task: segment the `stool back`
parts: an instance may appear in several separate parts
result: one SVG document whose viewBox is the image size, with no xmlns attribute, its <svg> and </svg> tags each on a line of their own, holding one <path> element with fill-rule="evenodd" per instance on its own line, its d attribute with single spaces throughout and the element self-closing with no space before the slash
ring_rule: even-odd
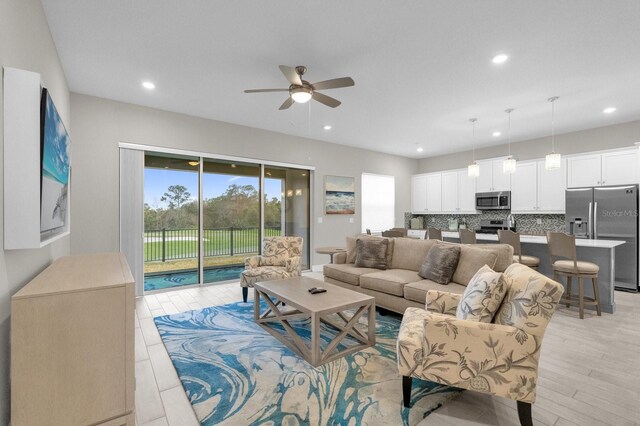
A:
<svg viewBox="0 0 640 426">
<path fill-rule="evenodd" d="M 442 231 L 439 229 L 431 227 L 428 227 L 426 231 L 425 237 L 429 240 L 441 240 L 442 242 Z"/>
<path fill-rule="evenodd" d="M 522 263 L 521 253 L 521 249 L 520 234 L 509 230 L 498 230 L 498 238 L 499 242 L 503 244 L 507 244 L 513 247 L 514 251 L 514 255 L 518 256 L 519 263 Z"/>
<path fill-rule="evenodd" d="M 575 235 L 570 235 L 558 232 L 547 232 L 547 240 L 550 257 L 552 266 L 559 258 L 563 258 L 573 260 L 574 266 L 574 272 L 578 274 L 577 261 L 577 254 L 575 240 Z"/>
<path fill-rule="evenodd" d="M 459 233 L 460 241 L 463 244 L 476 244 L 477 240 L 476 239 L 476 235 L 475 231 L 470 230 L 466 229 L 459 229 Z"/>
</svg>

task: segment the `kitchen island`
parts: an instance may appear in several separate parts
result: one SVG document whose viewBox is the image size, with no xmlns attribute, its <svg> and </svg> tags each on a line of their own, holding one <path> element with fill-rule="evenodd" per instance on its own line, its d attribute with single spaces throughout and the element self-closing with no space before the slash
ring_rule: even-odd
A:
<svg viewBox="0 0 640 426">
<path fill-rule="evenodd" d="M 577 255 L 578 260 L 588 261 L 599 265 L 598 284 L 600 295 L 601 307 L 603 312 L 611 313 L 615 311 L 614 289 L 615 283 L 615 248 L 626 243 L 623 241 L 609 240 L 576 239 Z M 546 236 L 530 235 L 521 235 L 521 242 L 522 254 L 532 255 L 540 258 L 540 264 L 539 271 L 549 277 L 553 276 L 547 244 Z M 476 238 L 479 243 L 498 243 L 498 235 L 477 233 Z M 447 231 L 442 231 L 444 241 L 459 242 L 459 232 Z M 593 297 L 592 286 L 588 282 L 585 286 L 585 296 Z M 574 291 L 578 290 L 574 284 Z"/>
</svg>

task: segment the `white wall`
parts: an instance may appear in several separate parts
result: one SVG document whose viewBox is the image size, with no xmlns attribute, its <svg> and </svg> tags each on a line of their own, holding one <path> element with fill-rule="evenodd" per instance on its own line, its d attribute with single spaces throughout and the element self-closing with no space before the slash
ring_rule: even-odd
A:
<svg viewBox="0 0 640 426">
<path fill-rule="evenodd" d="M 49 88 L 57 108 L 71 136 L 73 150 L 73 137 L 70 120 L 69 93 L 64 74 L 39 0 L 2 0 L 0 4 L 0 65 L 33 71 L 41 74 L 45 85 Z M 10 297 L 47 266 L 53 259 L 69 253 L 70 238 L 66 237 L 50 246 L 36 250 L 3 250 L 0 254 L 0 425 L 8 424 L 10 415 L 9 369 L 10 313 Z M 3 105 L 0 101 L 0 129 L 3 129 Z M 4 191 L 3 172 L 0 172 L 0 192 Z M 4 146 L 3 131 L 0 131 L 0 147 Z M 2 148 L 0 150 L 0 171 L 3 167 Z M 3 230 L 0 226 L 0 239 L 3 245 Z M 0 208 L 0 223 L 3 223 L 3 213 Z M 0 86 L 0 100 L 4 91 Z"/>
<path fill-rule="evenodd" d="M 193 117 L 74 93 L 71 97 L 71 108 L 74 121 L 73 146 L 73 175 L 71 204 L 73 231 L 71 238 L 71 253 L 96 252 L 118 250 L 118 163 L 118 142 L 124 142 L 252 158 L 316 166 L 313 186 L 314 194 L 312 219 L 314 223 L 313 246 L 344 245 L 345 236 L 360 232 L 360 189 L 356 191 L 358 210 L 353 224 L 349 223 L 350 216 L 324 216 L 322 225 L 317 223 L 318 216 L 323 216 L 323 175 L 352 176 L 356 178 L 356 188 L 360 188 L 360 179 L 363 172 L 392 175 L 396 177 L 396 226 L 404 226 L 403 212 L 410 210 L 410 175 L 416 173 L 417 160 L 369 151 L 216 121 Z M 312 264 L 328 263 L 328 256 L 318 255 L 312 252 Z"/>
<path fill-rule="evenodd" d="M 632 147 L 635 142 L 640 142 L 640 120 L 631 122 L 556 135 L 555 142 L 555 151 L 563 155 L 625 147 Z M 418 168 L 420 173 L 465 168 L 472 160 L 472 150 L 468 151 L 421 159 Z M 518 161 L 542 158 L 551 151 L 551 144 L 550 137 L 512 143 L 511 152 Z M 476 160 L 506 156 L 508 151 L 507 144 L 477 149 L 475 153 Z"/>
</svg>

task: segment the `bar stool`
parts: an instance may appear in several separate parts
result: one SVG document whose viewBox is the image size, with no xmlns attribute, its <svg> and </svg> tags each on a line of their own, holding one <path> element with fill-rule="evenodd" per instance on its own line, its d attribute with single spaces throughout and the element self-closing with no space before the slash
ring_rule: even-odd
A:
<svg viewBox="0 0 640 426">
<path fill-rule="evenodd" d="M 476 244 L 477 240 L 476 239 L 476 235 L 475 231 L 470 230 L 466 229 L 459 229 L 459 233 L 460 241 L 463 244 Z"/>
<path fill-rule="evenodd" d="M 430 227 L 426 229 L 425 237 L 426 239 L 431 240 L 438 240 L 442 241 L 442 231 L 439 229 L 431 227 Z"/>
<path fill-rule="evenodd" d="M 570 307 L 572 301 L 577 301 L 579 305 L 579 311 L 580 319 L 584 318 L 584 304 L 595 305 L 596 309 L 597 315 L 601 317 L 601 308 L 597 281 L 599 265 L 589 262 L 577 260 L 575 240 L 575 236 L 562 233 L 547 232 L 547 238 L 552 268 L 554 276 L 554 280 L 558 281 L 558 276 L 565 276 L 567 280 L 567 291 L 560 301 Z M 594 297 L 590 298 L 584 296 L 584 279 L 591 279 Z M 574 277 L 578 278 L 578 296 L 572 295 L 572 280 Z M 563 258 L 566 260 L 558 260 L 558 258 Z"/>
<path fill-rule="evenodd" d="M 513 247 L 514 251 L 513 261 L 524 265 L 537 270 L 540 264 L 540 260 L 538 257 L 529 255 L 522 255 L 521 250 L 520 234 L 509 230 L 498 230 L 498 239 L 500 243 L 505 244 L 511 245 Z"/>
</svg>

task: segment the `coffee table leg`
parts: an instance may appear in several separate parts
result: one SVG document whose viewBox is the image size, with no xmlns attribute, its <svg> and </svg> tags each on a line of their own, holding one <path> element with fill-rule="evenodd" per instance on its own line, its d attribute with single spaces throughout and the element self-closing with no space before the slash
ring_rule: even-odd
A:
<svg viewBox="0 0 640 426">
<path fill-rule="evenodd" d="M 375 303 L 372 302 L 368 309 L 368 322 L 367 326 L 368 330 L 368 338 L 371 345 L 375 344 L 376 338 L 376 326 L 375 307 Z"/>
<path fill-rule="evenodd" d="M 254 289 L 254 321 L 257 321 L 260 317 L 260 293 L 255 287 Z"/>
<path fill-rule="evenodd" d="M 311 316 L 311 354 L 312 358 L 311 363 L 312 365 L 317 366 L 320 361 L 321 357 L 320 348 L 320 319 L 319 314 L 314 312 Z"/>
</svg>

